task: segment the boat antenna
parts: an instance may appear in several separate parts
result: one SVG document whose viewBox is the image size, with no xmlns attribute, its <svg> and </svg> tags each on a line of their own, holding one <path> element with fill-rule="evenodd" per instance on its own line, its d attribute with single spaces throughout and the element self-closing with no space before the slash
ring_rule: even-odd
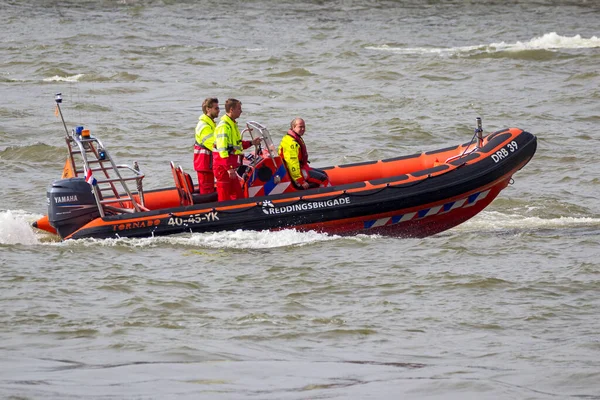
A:
<svg viewBox="0 0 600 400">
<path fill-rule="evenodd" d="M 475 138 L 477 138 L 478 142 L 477 146 L 480 148 L 483 146 L 483 137 L 482 120 L 480 117 L 476 117 L 476 126 L 477 126 L 474 131 L 474 134 L 469 143 L 465 148 L 463 152 L 458 156 L 458 158 L 462 158 L 471 144 L 474 143 Z M 476 149 L 472 150 L 473 151 Z"/>
<path fill-rule="evenodd" d="M 475 134 L 477 135 L 478 141 L 478 147 L 482 147 L 483 143 L 483 138 L 482 119 L 479 117 L 476 118 L 476 123 L 477 127 L 475 130 Z"/>
<path fill-rule="evenodd" d="M 62 102 L 62 93 L 56 93 L 55 97 L 56 107 L 57 113 L 59 114 L 66 132 L 66 136 L 69 137 L 69 134 L 68 129 L 65 122 L 60 105 Z"/>
</svg>

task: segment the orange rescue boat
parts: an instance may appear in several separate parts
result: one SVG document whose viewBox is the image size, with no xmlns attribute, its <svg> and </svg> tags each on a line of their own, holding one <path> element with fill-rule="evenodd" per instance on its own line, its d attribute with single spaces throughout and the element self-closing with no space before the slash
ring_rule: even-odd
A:
<svg viewBox="0 0 600 400">
<path fill-rule="evenodd" d="M 514 174 L 528 163 L 535 153 L 537 144 L 536 136 L 517 128 L 508 128 L 484 136 L 480 118 L 471 142 L 422 153 L 381 160 L 322 168 L 328 175 L 331 186 L 304 190 L 295 187 L 273 143 L 267 128 L 256 122 L 247 122 L 245 132 L 261 139 L 261 144 L 237 172 L 246 198 L 218 203 L 216 194 L 200 195 L 189 174 L 171 163 L 174 181 L 174 187 L 148 191 L 143 190 L 144 175 L 137 166 L 117 165 L 102 142 L 80 126 L 69 133 L 64 122 L 68 155 L 61 179 L 52 183 L 48 190 L 48 215 L 35 222 L 34 227 L 58 234 L 62 239 L 131 237 L 143 237 L 194 232 L 209 232 L 244 229 L 249 230 L 276 230 L 293 228 L 302 231 L 313 230 L 332 234 L 351 235 L 359 233 L 378 234 L 399 237 L 425 237 L 451 228 L 469 219 L 485 208 L 508 184 Z M 57 94 L 57 105 L 59 110 L 61 97 Z"/>
</svg>

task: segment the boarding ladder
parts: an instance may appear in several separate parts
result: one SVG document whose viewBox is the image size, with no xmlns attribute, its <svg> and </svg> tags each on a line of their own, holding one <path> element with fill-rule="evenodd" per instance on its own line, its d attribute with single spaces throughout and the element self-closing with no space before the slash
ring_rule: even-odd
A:
<svg viewBox="0 0 600 400">
<path fill-rule="evenodd" d="M 66 134 L 65 138 L 68 151 L 68 159 L 63 176 L 83 177 L 90 183 L 98 208 L 101 217 L 117 214 L 149 211 L 144 205 L 144 199 L 142 183 L 144 176 L 136 161 L 133 167 L 126 165 L 117 165 L 106 148 L 99 139 L 90 135 L 89 131 L 79 127 L 69 133 L 63 118 Z M 137 195 L 135 198 L 126 183 L 136 181 Z M 61 96 L 57 93 L 56 98 L 57 108 L 62 120 L 62 112 L 60 108 Z M 122 170 L 127 171 L 127 176 L 123 176 Z"/>
</svg>

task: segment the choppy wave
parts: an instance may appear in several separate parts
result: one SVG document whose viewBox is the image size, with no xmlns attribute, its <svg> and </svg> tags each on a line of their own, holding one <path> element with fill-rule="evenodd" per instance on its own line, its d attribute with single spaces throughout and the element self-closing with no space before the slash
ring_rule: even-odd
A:
<svg viewBox="0 0 600 400">
<path fill-rule="evenodd" d="M 139 75 L 127 72 L 118 72 L 120 73 L 113 74 L 109 76 L 105 76 L 101 74 L 94 74 L 96 73 L 86 74 L 81 73 L 74 75 L 55 75 L 51 77 L 43 79 L 43 82 L 51 83 L 56 82 L 70 82 L 68 83 L 82 82 L 133 82 L 139 79 Z"/>
<path fill-rule="evenodd" d="M 583 38 L 579 35 L 568 37 L 559 35 L 555 32 L 553 32 L 542 35 L 544 36 L 534 38 L 527 42 L 523 43 L 519 41 L 508 44 L 504 42 L 496 43 L 489 45 L 490 48 L 500 50 L 518 51 L 527 50 L 535 50 L 570 49 L 593 48 L 600 47 L 600 39 L 595 36 L 588 39 Z"/>
<path fill-rule="evenodd" d="M 487 53 L 504 52 L 515 52 L 537 50 L 579 49 L 600 47 L 600 38 L 593 36 L 589 39 L 583 38 L 579 35 L 569 37 L 560 35 L 555 32 L 551 32 L 524 42 L 518 41 L 514 43 L 499 42 L 495 43 L 445 48 L 432 48 L 424 47 L 408 48 L 385 45 L 375 46 L 369 46 L 365 49 L 380 51 L 386 51 L 401 54 L 415 54 L 417 55 L 428 54 L 451 55 L 465 53 L 483 52 Z"/>
<path fill-rule="evenodd" d="M 79 80 L 85 75 L 81 73 L 76 75 L 68 76 L 62 76 L 56 75 L 52 77 L 43 79 L 44 82 L 79 82 Z"/>
<path fill-rule="evenodd" d="M 286 71 L 274 73 L 269 74 L 269 76 L 274 77 L 288 78 L 289 77 L 306 77 L 314 75 L 313 73 L 312 73 L 308 70 L 304 68 L 293 68 Z"/>
<path fill-rule="evenodd" d="M 0 159 L 8 161 L 14 161 L 25 162 L 32 161 L 34 162 L 47 161 L 55 163 L 64 161 L 65 157 L 64 150 L 44 143 L 35 143 L 35 144 L 24 146 L 10 146 L 4 149 L 0 148 Z"/>
</svg>

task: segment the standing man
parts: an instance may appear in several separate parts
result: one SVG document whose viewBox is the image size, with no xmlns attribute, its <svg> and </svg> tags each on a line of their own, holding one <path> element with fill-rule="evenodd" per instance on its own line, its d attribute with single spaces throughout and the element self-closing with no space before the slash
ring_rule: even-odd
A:
<svg viewBox="0 0 600 400">
<path fill-rule="evenodd" d="M 243 141 L 236 121 L 242 113 L 242 103 L 236 99 L 228 99 L 225 104 L 225 108 L 226 114 L 222 116 L 220 121 L 214 133 L 213 169 L 217 184 L 218 201 L 241 199 L 243 194 L 236 170 L 241 164 L 241 158 L 243 151 L 253 144 L 256 145 L 260 142 L 260 138 L 256 138 L 252 141 Z"/>
<path fill-rule="evenodd" d="M 213 161 L 212 152 L 214 142 L 215 120 L 219 115 L 219 107 L 217 98 L 206 98 L 202 104 L 202 108 L 203 114 L 199 117 L 199 121 L 195 129 L 194 160 L 194 168 L 197 172 L 199 188 L 200 194 L 206 194 L 213 193 L 215 189 L 214 184 Z"/>
<path fill-rule="evenodd" d="M 309 166 L 307 149 L 302 137 L 305 132 L 305 121 L 301 118 L 294 118 L 290 124 L 290 129 L 282 139 L 278 149 L 279 153 L 294 184 L 298 189 L 306 189 L 326 186 L 330 186 L 327 174 L 323 171 Z"/>
</svg>

